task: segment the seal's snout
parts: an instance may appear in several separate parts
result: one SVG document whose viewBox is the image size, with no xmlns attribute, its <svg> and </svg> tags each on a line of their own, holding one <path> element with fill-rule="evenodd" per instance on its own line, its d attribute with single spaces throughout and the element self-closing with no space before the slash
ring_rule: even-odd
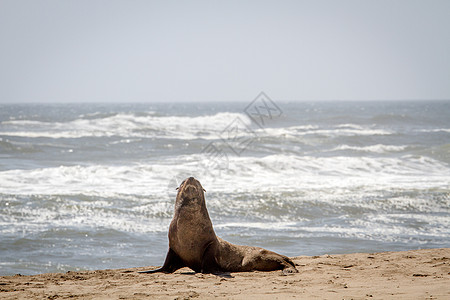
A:
<svg viewBox="0 0 450 300">
<path fill-rule="evenodd" d="M 198 197 L 199 195 L 198 185 L 199 183 L 194 177 L 190 177 L 183 181 L 183 182 L 180 187 L 180 196 L 185 199 L 193 199 Z"/>
<path fill-rule="evenodd" d="M 198 191 L 197 187 L 196 187 L 192 185 L 187 185 L 184 191 L 184 195 L 189 198 L 194 198 L 198 196 Z"/>
<path fill-rule="evenodd" d="M 182 198 L 186 199 L 190 199 L 201 198 L 201 196 L 203 189 L 200 184 L 198 180 L 197 180 L 193 177 L 189 177 L 181 184 L 179 194 Z"/>
<path fill-rule="evenodd" d="M 186 179 L 182 184 L 182 186 L 184 182 L 185 189 L 186 188 L 191 185 L 194 187 L 198 187 L 200 184 L 198 180 L 197 181 L 194 177 L 190 177 Z"/>
<path fill-rule="evenodd" d="M 186 181 L 186 184 L 192 184 L 196 183 L 197 180 L 193 177 L 189 177 Z"/>
</svg>

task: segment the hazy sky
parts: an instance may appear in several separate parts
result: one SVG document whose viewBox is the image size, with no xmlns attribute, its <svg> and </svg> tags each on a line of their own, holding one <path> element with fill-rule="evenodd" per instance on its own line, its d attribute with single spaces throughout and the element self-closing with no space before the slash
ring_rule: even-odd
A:
<svg viewBox="0 0 450 300">
<path fill-rule="evenodd" d="M 250 101 L 262 90 L 274 99 L 286 100 L 450 99 L 450 0 L 404 1 L 335 1 L 182 1 L 52 0 L 0 0 L 0 102 L 61 102 L 224 101 Z"/>
</svg>

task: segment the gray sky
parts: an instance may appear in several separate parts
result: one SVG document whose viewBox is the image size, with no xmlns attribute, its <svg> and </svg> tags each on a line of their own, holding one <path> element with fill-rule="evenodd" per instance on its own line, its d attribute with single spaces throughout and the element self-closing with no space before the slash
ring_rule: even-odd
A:
<svg viewBox="0 0 450 300">
<path fill-rule="evenodd" d="M 0 102 L 100 102 L 223 101 L 250 101 L 262 90 L 275 100 L 335 100 L 424 99 L 450 99 L 450 1 L 412 1 L 216 1 L 170 1 L 64 0 L 44 1 L 0 0 Z"/>
</svg>

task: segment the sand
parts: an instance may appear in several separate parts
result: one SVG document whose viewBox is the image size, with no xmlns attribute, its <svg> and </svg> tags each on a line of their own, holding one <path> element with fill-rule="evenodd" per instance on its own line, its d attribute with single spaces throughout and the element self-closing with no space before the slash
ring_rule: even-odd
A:
<svg viewBox="0 0 450 300">
<path fill-rule="evenodd" d="M 71 298 L 94 299 L 205 299 L 217 298 L 222 299 L 290 299 L 294 298 L 307 299 L 450 299 L 450 248 L 398 252 L 364 253 L 337 255 L 328 255 L 309 257 L 305 256 L 293 257 L 300 273 L 284 276 L 281 271 L 232 273 L 219 276 L 195 273 L 186 267 L 173 274 L 140 274 L 136 271 L 149 269 L 149 267 L 124 269 L 42 274 L 31 276 L 8 276 L 0 277 L 0 299 L 58 299 Z"/>
</svg>

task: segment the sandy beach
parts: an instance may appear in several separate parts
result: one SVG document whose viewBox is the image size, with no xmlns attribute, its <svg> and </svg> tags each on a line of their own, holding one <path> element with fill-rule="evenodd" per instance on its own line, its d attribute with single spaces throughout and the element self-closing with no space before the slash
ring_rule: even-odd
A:
<svg viewBox="0 0 450 300">
<path fill-rule="evenodd" d="M 300 273 L 284 276 L 281 271 L 265 272 L 232 273 L 219 276 L 210 274 L 195 273 L 186 267 L 173 274 L 140 274 L 136 272 L 153 267 L 59 273 L 52 273 L 29 276 L 18 275 L 0 277 L 0 299 L 60 299 L 71 298 L 94 299 L 208 299 L 212 298 L 229 299 L 287 299 L 291 298 L 316 299 L 450 299 L 450 248 L 442 248 L 399 252 L 361 253 L 338 255 L 306 256 L 293 257 Z"/>
</svg>

